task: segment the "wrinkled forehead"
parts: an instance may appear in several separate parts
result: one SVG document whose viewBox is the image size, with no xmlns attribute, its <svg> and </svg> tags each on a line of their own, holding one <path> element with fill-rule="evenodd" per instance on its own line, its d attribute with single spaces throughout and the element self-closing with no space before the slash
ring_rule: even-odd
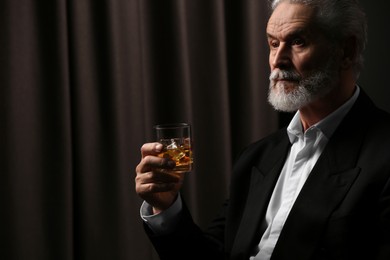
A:
<svg viewBox="0 0 390 260">
<path fill-rule="evenodd" d="M 288 30 L 292 28 L 300 28 L 303 30 L 314 26 L 314 9 L 308 6 L 300 4 L 295 3 L 281 2 L 276 8 L 270 17 L 267 26 L 267 33 L 275 33 L 279 31 L 284 31 Z"/>
</svg>

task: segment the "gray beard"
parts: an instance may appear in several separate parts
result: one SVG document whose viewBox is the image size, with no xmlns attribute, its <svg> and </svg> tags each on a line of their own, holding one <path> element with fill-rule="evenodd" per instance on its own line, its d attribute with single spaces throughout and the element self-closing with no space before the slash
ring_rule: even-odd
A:
<svg viewBox="0 0 390 260">
<path fill-rule="evenodd" d="M 293 112 L 321 97 L 325 96 L 327 94 L 337 85 L 338 67 L 335 61 L 335 57 L 328 59 L 327 64 L 321 68 L 310 73 L 307 77 L 303 78 L 297 73 L 295 71 L 277 70 L 272 71 L 270 75 L 270 81 L 268 99 L 269 102 L 276 110 L 286 112 Z M 283 82 L 276 81 L 276 79 L 288 79 L 296 81 L 296 83 L 292 90 L 286 90 Z"/>
</svg>

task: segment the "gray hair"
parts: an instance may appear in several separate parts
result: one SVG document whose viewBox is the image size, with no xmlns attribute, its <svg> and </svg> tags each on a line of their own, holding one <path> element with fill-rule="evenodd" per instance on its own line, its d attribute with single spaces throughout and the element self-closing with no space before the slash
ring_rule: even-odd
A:
<svg viewBox="0 0 390 260">
<path fill-rule="evenodd" d="M 365 49 L 367 41 L 367 25 L 366 16 L 363 10 L 360 6 L 357 0 L 271 0 L 271 9 L 274 10 L 281 2 L 285 2 L 301 4 L 314 8 L 316 11 L 316 20 L 320 29 L 325 33 L 332 42 L 337 43 L 341 43 L 350 37 L 354 37 L 356 41 L 355 64 L 354 68 L 356 77 L 357 79 L 363 66 L 363 52 Z"/>
</svg>

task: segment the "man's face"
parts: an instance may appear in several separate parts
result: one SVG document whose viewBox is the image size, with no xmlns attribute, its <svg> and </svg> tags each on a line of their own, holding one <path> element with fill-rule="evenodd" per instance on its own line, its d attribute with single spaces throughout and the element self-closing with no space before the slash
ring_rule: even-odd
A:
<svg viewBox="0 0 390 260">
<path fill-rule="evenodd" d="M 274 11 L 269 20 L 267 27 L 267 36 L 270 49 L 269 60 L 271 71 L 269 101 L 277 110 L 291 112 L 311 103 L 321 97 L 330 92 L 337 83 L 338 79 L 339 63 L 336 54 L 332 52 L 331 44 L 316 26 L 313 19 L 314 11 L 309 7 L 299 4 L 291 4 L 283 2 Z"/>
</svg>

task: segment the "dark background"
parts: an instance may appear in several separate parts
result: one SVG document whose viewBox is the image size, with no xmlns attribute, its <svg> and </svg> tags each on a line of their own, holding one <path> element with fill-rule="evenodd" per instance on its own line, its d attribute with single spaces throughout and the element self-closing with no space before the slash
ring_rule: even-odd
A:
<svg viewBox="0 0 390 260">
<path fill-rule="evenodd" d="M 195 170 L 187 176 L 183 193 L 196 221 L 203 227 L 207 225 L 228 193 L 231 169 L 235 157 L 243 147 L 277 129 L 289 117 L 275 113 L 267 103 L 268 73 L 268 49 L 265 43 L 265 27 L 268 13 L 266 0 L 160 0 L 62 0 L 44 1 L 22 0 L 5 0 L 0 2 L 0 219 L 2 227 L 0 234 L 0 259 L 124 259 L 145 260 L 158 259 L 143 231 L 139 213 L 140 200 L 134 192 L 134 169 L 140 159 L 140 147 L 144 142 L 153 141 L 153 124 L 173 122 L 188 122 L 192 124 L 195 147 Z M 367 11 L 369 27 L 369 40 L 366 52 L 366 64 L 359 83 L 381 107 L 390 111 L 386 69 L 390 59 L 388 50 L 386 1 L 361 1 Z"/>
<path fill-rule="evenodd" d="M 390 38 L 387 32 L 388 30 L 389 18 L 387 14 L 388 3 L 384 0 L 378 1 L 360 0 L 361 4 L 366 11 L 368 22 L 368 44 L 365 53 L 365 67 L 358 82 L 376 102 L 378 106 L 390 112 L 390 104 L 389 100 L 390 96 L 390 89 L 388 86 L 388 73 L 390 54 L 389 48 L 390 44 Z"/>
</svg>

